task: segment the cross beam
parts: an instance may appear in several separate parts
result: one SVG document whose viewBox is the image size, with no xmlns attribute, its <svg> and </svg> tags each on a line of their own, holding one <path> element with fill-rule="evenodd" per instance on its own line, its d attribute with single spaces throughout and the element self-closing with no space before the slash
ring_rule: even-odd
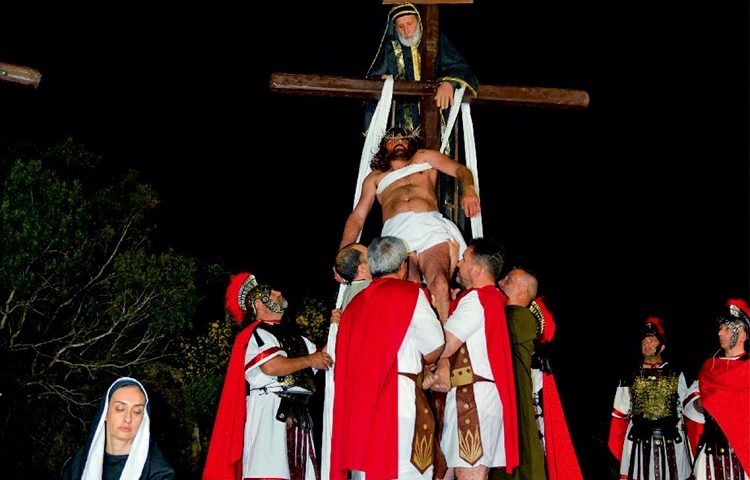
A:
<svg viewBox="0 0 750 480">
<path fill-rule="evenodd" d="M 370 80 L 345 77 L 309 74 L 272 73 L 269 83 L 270 88 L 273 92 L 307 96 L 342 97 L 364 99 L 378 99 L 381 93 L 383 82 L 379 80 Z M 465 96 L 462 101 L 474 104 L 498 104 L 513 106 L 572 109 L 584 109 L 588 107 L 589 97 L 587 92 L 580 90 L 553 88 L 512 86 L 481 85 L 476 97 Z M 438 84 L 434 82 L 423 82 L 400 80 L 393 84 L 393 98 L 433 97 Z"/>
<path fill-rule="evenodd" d="M 37 70 L 33 68 L 0 62 L 0 80 L 2 80 L 32 86 L 33 88 L 37 88 L 41 79 L 41 73 Z"/>
<path fill-rule="evenodd" d="M 441 141 L 439 135 L 441 122 L 439 110 L 433 99 L 439 85 L 432 77 L 437 60 L 439 32 L 439 4 L 471 4 L 474 0 L 418 0 L 410 2 L 422 5 L 421 17 L 424 30 L 420 47 L 422 61 L 421 70 L 424 79 L 420 82 L 403 80 L 395 81 L 393 94 L 395 98 L 406 98 L 419 99 L 422 132 L 426 148 L 438 149 Z M 382 81 L 332 76 L 296 74 L 286 73 L 272 73 L 270 80 L 270 89 L 276 92 L 303 95 L 313 95 L 333 97 L 370 98 L 379 98 L 382 87 Z M 584 91 L 554 88 L 534 87 L 500 86 L 481 84 L 475 98 L 464 97 L 464 101 L 475 103 L 493 103 L 503 105 L 549 108 L 586 108 L 589 103 L 588 93 Z M 404 0 L 383 0 L 383 4 L 397 4 Z"/>
<path fill-rule="evenodd" d="M 469 4 L 473 3 L 473 0 L 408 0 L 413 4 L 433 5 L 444 4 Z M 396 4 L 403 3 L 404 0 L 383 0 L 383 4 Z"/>
<path fill-rule="evenodd" d="M 393 94 L 395 98 L 405 98 L 420 99 L 420 120 L 426 148 L 438 150 L 440 143 L 440 112 L 434 100 L 438 84 L 433 77 L 437 60 L 439 33 L 439 4 L 473 3 L 473 0 L 411 0 L 412 4 L 422 4 L 421 15 L 423 33 L 420 45 L 422 81 L 412 81 L 400 80 L 394 83 Z M 281 73 L 272 73 L 270 80 L 270 90 L 277 92 L 302 95 L 312 95 L 332 97 L 370 98 L 379 98 L 382 88 L 382 81 L 330 76 Z M 586 108 L 589 103 L 589 95 L 584 91 L 553 88 L 485 85 L 481 84 L 476 97 L 470 98 L 466 95 L 462 101 L 477 103 L 494 103 L 504 105 L 550 108 Z M 458 196 L 453 194 L 453 201 L 444 198 L 447 191 L 455 191 L 456 185 L 448 181 L 443 192 L 443 186 L 439 187 L 441 203 L 453 212 L 449 215 L 456 223 L 458 210 L 455 200 Z M 396 4 L 404 0 L 383 0 L 383 4 Z"/>
</svg>

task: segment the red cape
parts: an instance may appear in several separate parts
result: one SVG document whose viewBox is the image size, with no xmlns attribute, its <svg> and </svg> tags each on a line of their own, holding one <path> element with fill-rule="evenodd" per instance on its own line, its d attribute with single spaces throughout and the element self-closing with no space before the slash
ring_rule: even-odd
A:
<svg viewBox="0 0 750 480">
<path fill-rule="evenodd" d="M 624 445 L 626 431 L 630 421 L 626 418 L 620 418 L 612 416 L 610 424 L 610 427 L 608 439 L 608 447 L 611 452 L 618 461 L 618 463 L 622 461 L 622 453 Z"/>
<path fill-rule="evenodd" d="M 420 288 L 416 283 L 390 278 L 381 278 L 375 280 L 354 298 L 344 311 L 339 326 L 336 345 L 335 390 L 334 396 L 330 480 L 346 480 L 347 470 L 365 471 L 368 480 L 384 480 L 398 478 L 398 369 L 397 354 L 413 316 Z"/>
<path fill-rule="evenodd" d="M 485 315 L 485 332 L 489 362 L 495 383 L 498 390 L 503 408 L 503 426 L 505 442 L 506 471 L 510 473 L 519 463 L 519 445 L 516 390 L 510 339 L 505 311 L 507 300 L 493 284 L 476 289 Z M 463 292 L 465 294 L 474 289 Z"/>
<path fill-rule="evenodd" d="M 730 445 L 734 450 L 743 468 L 746 472 L 750 471 L 750 360 L 728 360 L 720 358 L 709 358 L 703 365 L 698 376 L 701 399 L 703 406 L 716 421 L 727 438 Z"/>
<path fill-rule="evenodd" d="M 571 439 L 553 375 L 549 373 L 543 373 L 543 397 L 544 427 L 546 454 L 546 462 L 549 480 L 578 480 L 583 478 L 575 451 Z M 619 447 L 622 448 L 622 442 Z"/>
<path fill-rule="evenodd" d="M 246 417 L 246 382 L 244 374 L 245 370 L 245 355 L 250 336 L 260 322 L 254 322 L 239 333 L 235 339 L 230 358 L 208 450 L 206 462 L 203 474 L 203 480 L 242 480 L 242 458 L 244 442 L 244 428 Z"/>
</svg>

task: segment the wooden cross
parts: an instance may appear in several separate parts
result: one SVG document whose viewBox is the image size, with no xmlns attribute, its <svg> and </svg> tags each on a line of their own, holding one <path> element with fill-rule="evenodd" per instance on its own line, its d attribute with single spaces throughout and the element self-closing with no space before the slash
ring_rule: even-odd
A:
<svg viewBox="0 0 750 480">
<path fill-rule="evenodd" d="M 427 148 L 438 150 L 440 146 L 440 112 L 434 100 L 438 85 L 433 78 L 437 58 L 439 35 L 439 25 L 438 4 L 456 4 L 473 3 L 473 0 L 411 0 L 411 4 L 422 4 L 421 14 L 423 30 L 420 46 L 422 81 L 412 81 L 400 80 L 394 82 L 393 95 L 395 99 L 420 98 L 420 112 L 421 130 Z M 273 73 L 270 78 L 270 87 L 272 91 L 289 94 L 378 99 L 382 90 L 383 82 L 379 80 L 370 80 L 333 76 L 280 73 Z M 507 105 L 553 108 L 579 109 L 588 107 L 589 97 L 586 91 L 552 88 L 486 85 L 481 83 L 476 97 L 466 96 L 462 100 L 473 104 L 492 103 Z M 448 207 L 451 212 L 450 217 L 457 223 L 458 209 L 455 204 L 458 195 L 452 195 L 454 201 Z M 399 4 L 404 0 L 383 0 L 383 4 Z M 454 147 L 454 152 L 458 153 L 459 149 Z"/>
<path fill-rule="evenodd" d="M 23 84 L 32 86 L 33 88 L 37 88 L 41 78 L 41 74 L 38 70 L 28 67 L 1 62 L 0 63 L 0 80 Z"/>
</svg>

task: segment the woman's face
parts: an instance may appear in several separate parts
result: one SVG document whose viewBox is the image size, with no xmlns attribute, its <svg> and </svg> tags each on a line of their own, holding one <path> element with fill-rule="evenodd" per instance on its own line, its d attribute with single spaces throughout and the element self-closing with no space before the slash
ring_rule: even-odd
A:
<svg viewBox="0 0 750 480">
<path fill-rule="evenodd" d="M 139 387 L 135 385 L 129 385 L 118 389 L 111 395 L 106 416 L 107 430 L 108 435 L 123 441 L 132 441 L 136 434 L 144 416 L 145 404 L 145 396 Z"/>
</svg>

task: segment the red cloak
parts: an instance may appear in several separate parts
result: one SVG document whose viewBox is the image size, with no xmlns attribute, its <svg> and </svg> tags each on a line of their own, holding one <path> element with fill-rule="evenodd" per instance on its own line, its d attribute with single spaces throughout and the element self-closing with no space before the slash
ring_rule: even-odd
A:
<svg viewBox="0 0 750 480">
<path fill-rule="evenodd" d="M 519 463 L 519 445 L 516 389 L 510 338 L 505 311 L 507 300 L 494 285 L 487 285 L 476 290 L 485 315 L 485 330 L 488 358 L 493 376 L 503 407 L 503 427 L 505 442 L 506 471 L 510 473 Z"/>
<path fill-rule="evenodd" d="M 368 480 L 385 480 L 398 478 L 398 369 L 397 354 L 413 316 L 420 288 L 416 283 L 387 277 L 375 280 L 354 298 L 344 311 L 340 322 L 336 345 L 335 390 L 334 399 L 330 474 L 331 480 L 346 480 L 347 470 L 365 471 Z"/>
<path fill-rule="evenodd" d="M 750 359 L 729 360 L 720 358 L 710 358 L 705 362 L 698 375 L 700 394 L 703 406 L 716 421 L 725 435 L 730 445 L 734 450 L 743 468 L 746 472 L 750 471 Z"/>
<path fill-rule="evenodd" d="M 553 375 L 545 372 L 543 376 L 543 396 L 544 428 L 546 452 L 546 463 L 549 480 L 582 480 L 582 474 L 571 439 Z M 619 449 L 623 447 L 621 441 Z"/>
<path fill-rule="evenodd" d="M 230 358 L 208 450 L 206 462 L 203 474 L 203 480 L 242 480 L 242 458 L 244 443 L 244 428 L 246 417 L 246 404 L 245 355 L 250 336 L 260 322 L 254 322 L 239 333 L 235 339 Z"/>
</svg>

